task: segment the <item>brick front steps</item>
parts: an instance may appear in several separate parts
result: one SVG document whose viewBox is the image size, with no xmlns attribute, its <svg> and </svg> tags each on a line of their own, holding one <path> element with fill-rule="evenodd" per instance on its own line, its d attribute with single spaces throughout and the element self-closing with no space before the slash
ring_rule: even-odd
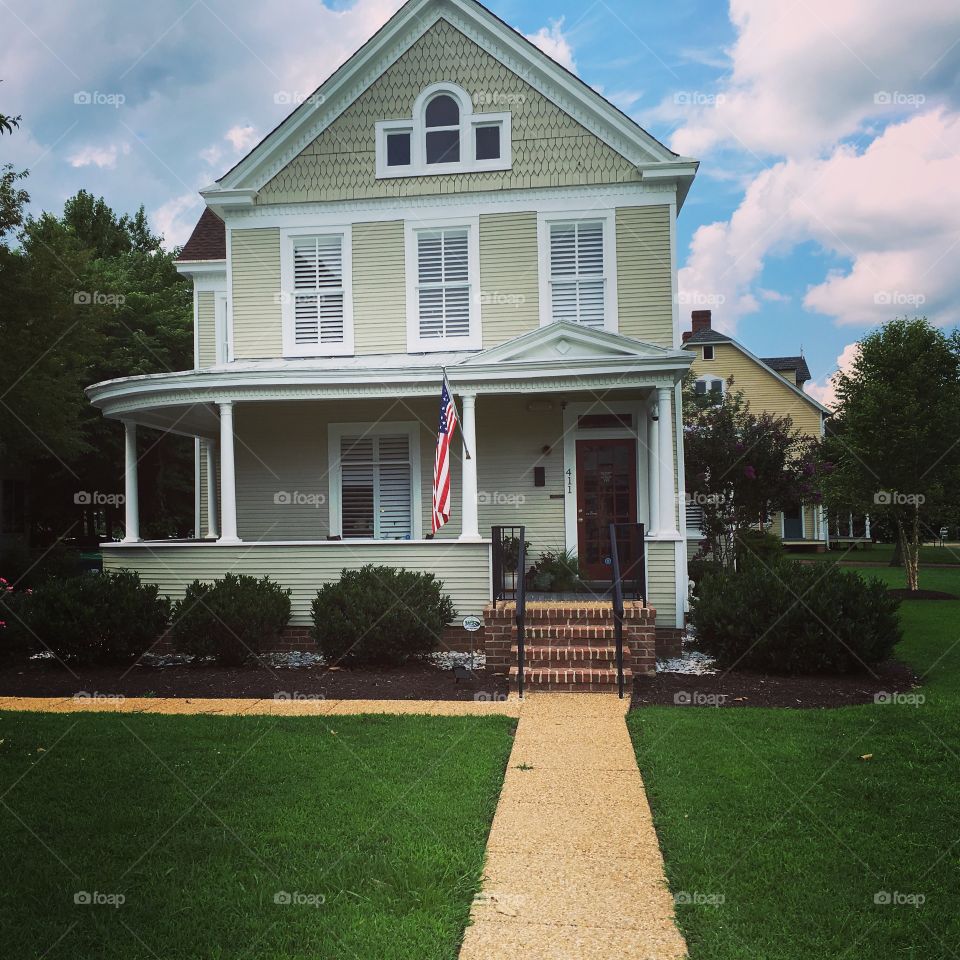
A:
<svg viewBox="0 0 960 960">
<path fill-rule="evenodd" d="M 524 688 L 531 690 L 598 692 L 617 692 L 617 677 L 613 606 L 608 601 L 537 601 L 526 604 Z M 486 607 L 484 632 L 488 672 L 506 675 L 515 690 L 519 674 L 515 602 L 502 601 Z M 625 601 L 623 626 L 624 678 L 628 687 L 635 675 L 652 675 L 655 670 L 655 611 L 637 601 Z"/>
</svg>

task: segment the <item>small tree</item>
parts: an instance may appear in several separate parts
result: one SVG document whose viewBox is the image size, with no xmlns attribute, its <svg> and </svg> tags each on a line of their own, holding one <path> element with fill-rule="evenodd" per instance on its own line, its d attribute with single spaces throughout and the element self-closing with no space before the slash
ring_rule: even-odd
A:
<svg viewBox="0 0 960 960">
<path fill-rule="evenodd" d="M 688 502 L 703 509 L 704 552 L 729 569 L 735 565 L 737 544 L 746 529 L 766 527 L 775 512 L 797 503 L 820 503 L 820 478 L 829 468 L 822 460 L 819 441 L 794 430 L 791 417 L 780 417 L 767 413 L 753 414 L 741 393 L 728 389 L 722 398 L 687 395 L 684 403 L 686 480 Z"/>
<path fill-rule="evenodd" d="M 849 371 L 835 376 L 838 411 L 832 422 L 828 447 L 838 466 L 830 485 L 845 502 L 859 505 L 862 510 L 885 517 L 895 527 L 909 590 L 919 589 L 919 546 L 925 536 L 936 537 L 935 523 L 960 503 L 960 336 L 956 330 L 949 336 L 922 318 L 893 320 L 860 341 L 859 352 Z"/>
</svg>

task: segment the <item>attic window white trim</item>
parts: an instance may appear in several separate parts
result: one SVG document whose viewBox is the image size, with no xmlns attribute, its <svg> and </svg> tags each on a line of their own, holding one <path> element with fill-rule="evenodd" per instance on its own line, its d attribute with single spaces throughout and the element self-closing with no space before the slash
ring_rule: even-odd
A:
<svg viewBox="0 0 960 960">
<path fill-rule="evenodd" d="M 411 117 L 379 121 L 375 124 L 376 179 L 417 176 L 429 176 L 501 170 L 509 170 L 512 166 L 511 114 L 507 112 L 497 113 L 474 113 L 472 100 L 463 88 L 451 83 L 436 83 L 425 88 L 415 101 Z M 435 132 L 457 130 L 459 135 L 459 160 L 427 163 L 427 136 L 431 129 Z M 426 114 L 429 104 L 441 96 L 449 96 L 456 102 L 459 112 L 459 123 L 437 128 L 426 128 Z M 477 160 L 477 129 L 491 127 L 499 128 L 499 157 Z M 409 164 L 388 165 L 388 139 L 390 135 L 409 135 Z"/>
<path fill-rule="evenodd" d="M 716 376 L 706 375 L 697 378 L 694 384 L 694 390 L 697 395 L 702 396 L 711 396 L 718 399 L 723 397 L 726 392 L 726 384 L 723 378 Z"/>
<path fill-rule="evenodd" d="M 353 307 L 352 300 L 352 231 L 350 225 L 336 226 L 287 228 L 280 231 L 281 253 L 281 289 L 279 295 L 282 321 L 284 357 L 329 356 L 348 356 L 354 353 Z M 298 283 L 295 273 L 295 248 L 297 244 L 312 239 L 332 250 L 338 240 L 340 276 L 325 285 L 318 282 L 316 296 L 320 326 L 316 339 L 306 338 L 297 331 L 297 303 L 309 298 L 309 291 Z M 322 332 L 322 304 L 326 301 L 335 307 L 340 297 L 342 333 L 337 339 L 327 339 Z"/>
</svg>

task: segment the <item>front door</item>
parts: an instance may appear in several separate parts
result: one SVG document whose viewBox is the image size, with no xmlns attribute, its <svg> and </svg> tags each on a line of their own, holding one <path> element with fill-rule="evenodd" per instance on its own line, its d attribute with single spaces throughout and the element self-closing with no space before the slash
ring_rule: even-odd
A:
<svg viewBox="0 0 960 960">
<path fill-rule="evenodd" d="M 609 523 L 635 523 L 637 518 L 637 462 L 636 441 L 632 439 L 592 439 L 576 441 L 577 475 L 577 507 L 578 551 L 582 575 L 591 580 L 610 580 Z M 621 556 L 621 570 L 627 558 Z"/>
<path fill-rule="evenodd" d="M 800 540 L 804 539 L 804 532 L 803 513 L 802 506 L 798 504 L 794 506 L 786 508 L 783 512 L 783 539 L 788 541 L 793 540 Z"/>
</svg>

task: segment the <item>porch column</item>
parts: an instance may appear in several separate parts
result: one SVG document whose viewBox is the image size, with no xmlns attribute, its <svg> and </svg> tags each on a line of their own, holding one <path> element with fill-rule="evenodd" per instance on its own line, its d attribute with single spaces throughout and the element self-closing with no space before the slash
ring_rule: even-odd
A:
<svg viewBox="0 0 960 960">
<path fill-rule="evenodd" d="M 677 510 L 674 474 L 672 396 L 673 390 L 669 387 L 658 388 L 658 428 L 657 432 L 659 477 L 658 494 L 659 503 L 658 534 L 664 535 L 677 533 Z"/>
<path fill-rule="evenodd" d="M 217 539 L 219 535 L 216 461 L 214 440 L 204 439 L 203 444 L 205 452 L 207 511 L 207 525 L 206 538 Z"/>
<path fill-rule="evenodd" d="M 461 394 L 462 416 L 462 437 L 465 450 L 462 462 L 462 478 L 461 535 L 458 539 L 468 541 L 480 541 L 478 522 L 477 491 L 477 457 L 475 414 L 476 398 L 474 394 Z"/>
<path fill-rule="evenodd" d="M 865 537 L 867 540 L 871 539 L 871 519 L 869 514 L 865 514 Z"/>
<path fill-rule="evenodd" d="M 218 542 L 225 543 L 240 543 L 237 532 L 233 413 L 233 401 L 223 401 L 218 404 L 220 412 L 220 466 L 221 470 L 220 481 L 222 508 L 222 522 L 221 533 Z"/>
<path fill-rule="evenodd" d="M 853 517 L 853 513 L 851 511 L 848 518 L 848 536 L 852 539 L 854 535 Z"/>
<path fill-rule="evenodd" d="M 139 521 L 138 486 L 138 467 L 136 433 L 136 424 L 124 420 L 125 436 L 125 452 L 124 489 L 125 503 L 125 530 L 124 543 L 140 542 Z"/>
<path fill-rule="evenodd" d="M 658 422 L 654 417 L 655 408 L 651 406 L 648 411 L 647 420 L 648 505 L 648 525 L 647 534 L 652 534 L 658 529 L 659 491 L 658 440 Z"/>
</svg>

